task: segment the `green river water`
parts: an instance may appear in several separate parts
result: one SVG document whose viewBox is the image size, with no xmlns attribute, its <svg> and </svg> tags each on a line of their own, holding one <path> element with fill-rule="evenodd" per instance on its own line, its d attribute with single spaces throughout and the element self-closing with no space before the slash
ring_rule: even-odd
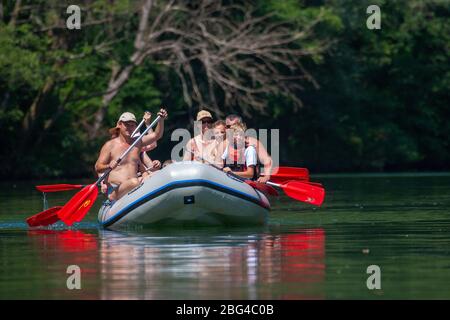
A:
<svg viewBox="0 0 450 320">
<path fill-rule="evenodd" d="M 271 200 L 272 208 L 268 225 L 263 227 L 175 229 L 116 232 L 100 229 L 96 221 L 100 198 L 81 224 L 70 230 L 59 223 L 51 229 L 30 230 L 25 223 L 25 218 L 42 210 L 42 198 L 33 186 L 50 181 L 0 182 L 0 299 L 347 299 L 450 299 L 450 174 L 400 175 L 342 175 L 313 177 L 325 185 L 327 194 L 323 208 L 317 209 L 284 196 Z M 75 264 L 81 269 L 81 290 L 68 290 L 66 283 L 68 278 L 67 267 Z M 367 267 L 377 265 L 380 271 L 380 289 L 369 290 Z M 61 192 L 49 195 L 50 206 L 63 204 L 76 192 Z M 57 181 L 71 183 L 80 181 Z"/>
</svg>

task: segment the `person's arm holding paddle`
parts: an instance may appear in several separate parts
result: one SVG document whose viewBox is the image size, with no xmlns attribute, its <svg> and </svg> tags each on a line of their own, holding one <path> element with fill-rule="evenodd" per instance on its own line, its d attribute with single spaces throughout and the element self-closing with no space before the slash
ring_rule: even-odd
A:
<svg viewBox="0 0 450 320">
<path fill-rule="evenodd" d="M 105 171 L 113 165 L 111 159 L 111 143 L 107 142 L 102 148 L 98 159 L 95 165 L 95 169 L 98 176 L 101 176 L 103 173 Z M 101 192 L 105 194 L 107 194 L 108 185 L 106 179 L 101 181 Z"/>
<path fill-rule="evenodd" d="M 192 147 L 193 141 L 193 139 L 191 139 L 187 142 L 183 155 L 183 161 L 192 161 L 193 159 L 194 152 Z"/>
<path fill-rule="evenodd" d="M 158 116 L 160 116 L 156 129 L 152 132 L 149 133 L 143 137 L 141 142 L 143 147 L 144 146 L 149 145 L 160 139 L 163 135 L 164 129 L 164 121 L 167 117 L 168 115 L 166 110 L 164 109 L 160 109 L 159 113 L 158 111 Z M 150 121 L 151 113 L 148 117 L 147 114 L 144 118 L 147 126 L 150 125 L 151 119 Z"/>
<path fill-rule="evenodd" d="M 111 153 L 112 142 L 108 140 L 101 149 L 99 157 L 95 165 L 95 169 L 97 173 L 97 174 L 101 174 L 110 168 L 114 169 L 117 165 L 117 162 L 114 160 L 112 160 Z"/>
<path fill-rule="evenodd" d="M 249 144 L 255 146 L 259 160 L 264 167 L 264 176 L 260 176 L 257 181 L 261 183 L 265 183 L 269 181 L 270 179 L 270 175 L 272 167 L 272 159 L 265 147 L 259 140 L 252 137 L 249 137 Z"/>
<path fill-rule="evenodd" d="M 223 171 L 227 173 L 230 172 L 234 173 L 234 174 L 244 178 L 251 179 L 253 178 L 255 171 L 255 166 L 253 165 L 251 166 L 247 166 L 246 170 L 244 171 L 232 171 L 229 167 L 225 167 L 224 166 Z"/>
<path fill-rule="evenodd" d="M 143 152 L 142 155 L 141 160 L 142 170 L 143 168 L 142 176 L 144 177 L 151 176 L 152 171 L 153 172 L 161 169 L 161 162 L 157 160 L 153 160 L 146 154 L 148 153 Z"/>
<path fill-rule="evenodd" d="M 152 116 L 151 112 L 145 110 L 142 122 L 146 124 L 147 127 L 150 123 L 151 118 Z M 144 152 L 150 151 L 156 148 L 157 146 L 157 142 L 155 141 L 149 145 L 144 146 L 141 151 L 146 151 Z M 140 135 L 140 131 L 139 133 L 135 133 L 137 134 L 132 136 L 134 137 L 138 137 Z M 154 131 L 151 129 L 150 128 L 149 133 L 151 133 Z"/>
<path fill-rule="evenodd" d="M 228 167 L 224 167 L 223 170 L 225 172 L 230 172 L 234 173 L 234 174 L 244 178 L 251 179 L 255 178 L 256 174 L 255 173 L 257 162 L 257 155 L 256 150 L 253 146 L 249 146 L 245 151 L 245 165 L 246 167 L 244 171 L 232 171 L 232 169 Z"/>
</svg>

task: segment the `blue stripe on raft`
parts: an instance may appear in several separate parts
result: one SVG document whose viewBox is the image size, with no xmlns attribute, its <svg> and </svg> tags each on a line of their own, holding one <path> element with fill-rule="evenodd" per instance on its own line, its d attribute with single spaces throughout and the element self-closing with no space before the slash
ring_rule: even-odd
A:
<svg viewBox="0 0 450 320">
<path fill-rule="evenodd" d="M 104 222 L 100 222 L 103 226 L 111 224 L 110 222 L 134 205 L 139 202 L 146 198 L 150 197 L 154 194 L 159 192 L 174 185 L 184 184 L 191 183 L 205 183 L 209 184 L 214 185 L 223 189 L 226 189 L 234 193 L 238 193 L 247 198 L 251 198 L 260 203 L 260 205 L 267 208 L 267 206 L 261 201 L 260 197 L 256 197 L 247 193 L 229 187 L 209 180 L 199 179 L 191 179 L 193 180 L 188 180 L 174 181 L 156 189 L 131 203 L 114 215 Z"/>
</svg>

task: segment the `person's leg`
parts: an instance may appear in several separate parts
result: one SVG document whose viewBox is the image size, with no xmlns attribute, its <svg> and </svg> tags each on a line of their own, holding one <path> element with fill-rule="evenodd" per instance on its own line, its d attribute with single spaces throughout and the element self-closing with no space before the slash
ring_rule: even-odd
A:
<svg viewBox="0 0 450 320">
<path fill-rule="evenodd" d="M 128 192 L 139 185 L 141 181 L 141 179 L 137 178 L 133 178 L 129 179 L 120 184 L 113 194 L 115 193 L 115 200 L 119 199 Z"/>
<path fill-rule="evenodd" d="M 149 178 L 153 175 L 153 172 L 149 171 L 145 176 L 143 174 L 141 182 L 142 181 L 143 181 Z"/>
<path fill-rule="evenodd" d="M 107 195 L 108 190 L 108 186 L 105 182 L 104 180 L 100 183 L 101 189 L 101 193 L 103 193 L 103 194 Z"/>
<path fill-rule="evenodd" d="M 110 183 L 108 183 L 107 192 L 106 191 L 107 196 L 110 201 L 114 201 L 118 199 L 117 196 L 117 192 L 116 192 L 119 186 L 118 184 Z"/>
</svg>

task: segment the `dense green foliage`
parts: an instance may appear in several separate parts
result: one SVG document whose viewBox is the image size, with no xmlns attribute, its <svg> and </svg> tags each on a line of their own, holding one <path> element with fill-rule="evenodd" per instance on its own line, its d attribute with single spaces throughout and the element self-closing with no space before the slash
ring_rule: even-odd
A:
<svg viewBox="0 0 450 320">
<path fill-rule="evenodd" d="M 308 167 L 315 171 L 449 170 L 450 160 L 450 110 L 448 106 L 450 83 L 450 5 L 448 1 L 394 0 L 360 1 L 356 0 L 294 1 L 261 0 L 256 2 L 259 14 L 272 13 L 272 19 L 291 23 L 293 30 L 323 13 L 323 21 L 315 26 L 317 39 L 298 44 L 307 51 L 319 47 L 318 41 L 326 39 L 330 47 L 325 51 L 303 58 L 302 62 L 319 87 L 309 82 L 302 83 L 304 89 L 297 94 L 303 103 L 303 108 L 294 108 L 290 100 L 269 95 L 267 111 L 244 118 L 251 128 L 280 128 L 281 163 Z M 106 128 L 113 126 L 120 112 L 132 111 L 139 115 L 145 109 L 157 110 L 161 104 L 167 106 L 170 114 L 165 135 L 154 154 L 154 158 L 165 159 L 170 156 L 170 131 L 177 127 L 191 128 L 190 120 L 199 107 L 188 108 L 184 101 L 181 84 L 173 71 L 166 67 L 147 61 L 134 70 L 129 80 L 120 90 L 110 104 L 99 135 L 94 139 L 89 138 L 87 132 L 95 113 L 102 106 L 102 94 L 107 86 L 112 66 L 126 62 L 132 48 L 138 15 L 126 12 L 127 1 L 106 2 L 89 0 L 91 15 L 101 17 L 111 15 L 114 21 L 72 31 L 57 29 L 49 31 L 44 28 L 67 17 L 64 6 L 47 8 L 44 1 L 28 1 L 42 5 L 40 17 L 12 24 L 14 2 L 2 1 L 0 20 L 0 120 L 1 136 L 0 177 L 66 177 L 92 174 L 92 167 L 102 143 L 108 138 Z M 379 4 L 382 16 L 381 30 L 366 29 L 366 7 L 371 4 Z M 222 111 L 243 113 L 239 106 Z M 115 40 L 105 48 L 97 44 Z"/>
</svg>

